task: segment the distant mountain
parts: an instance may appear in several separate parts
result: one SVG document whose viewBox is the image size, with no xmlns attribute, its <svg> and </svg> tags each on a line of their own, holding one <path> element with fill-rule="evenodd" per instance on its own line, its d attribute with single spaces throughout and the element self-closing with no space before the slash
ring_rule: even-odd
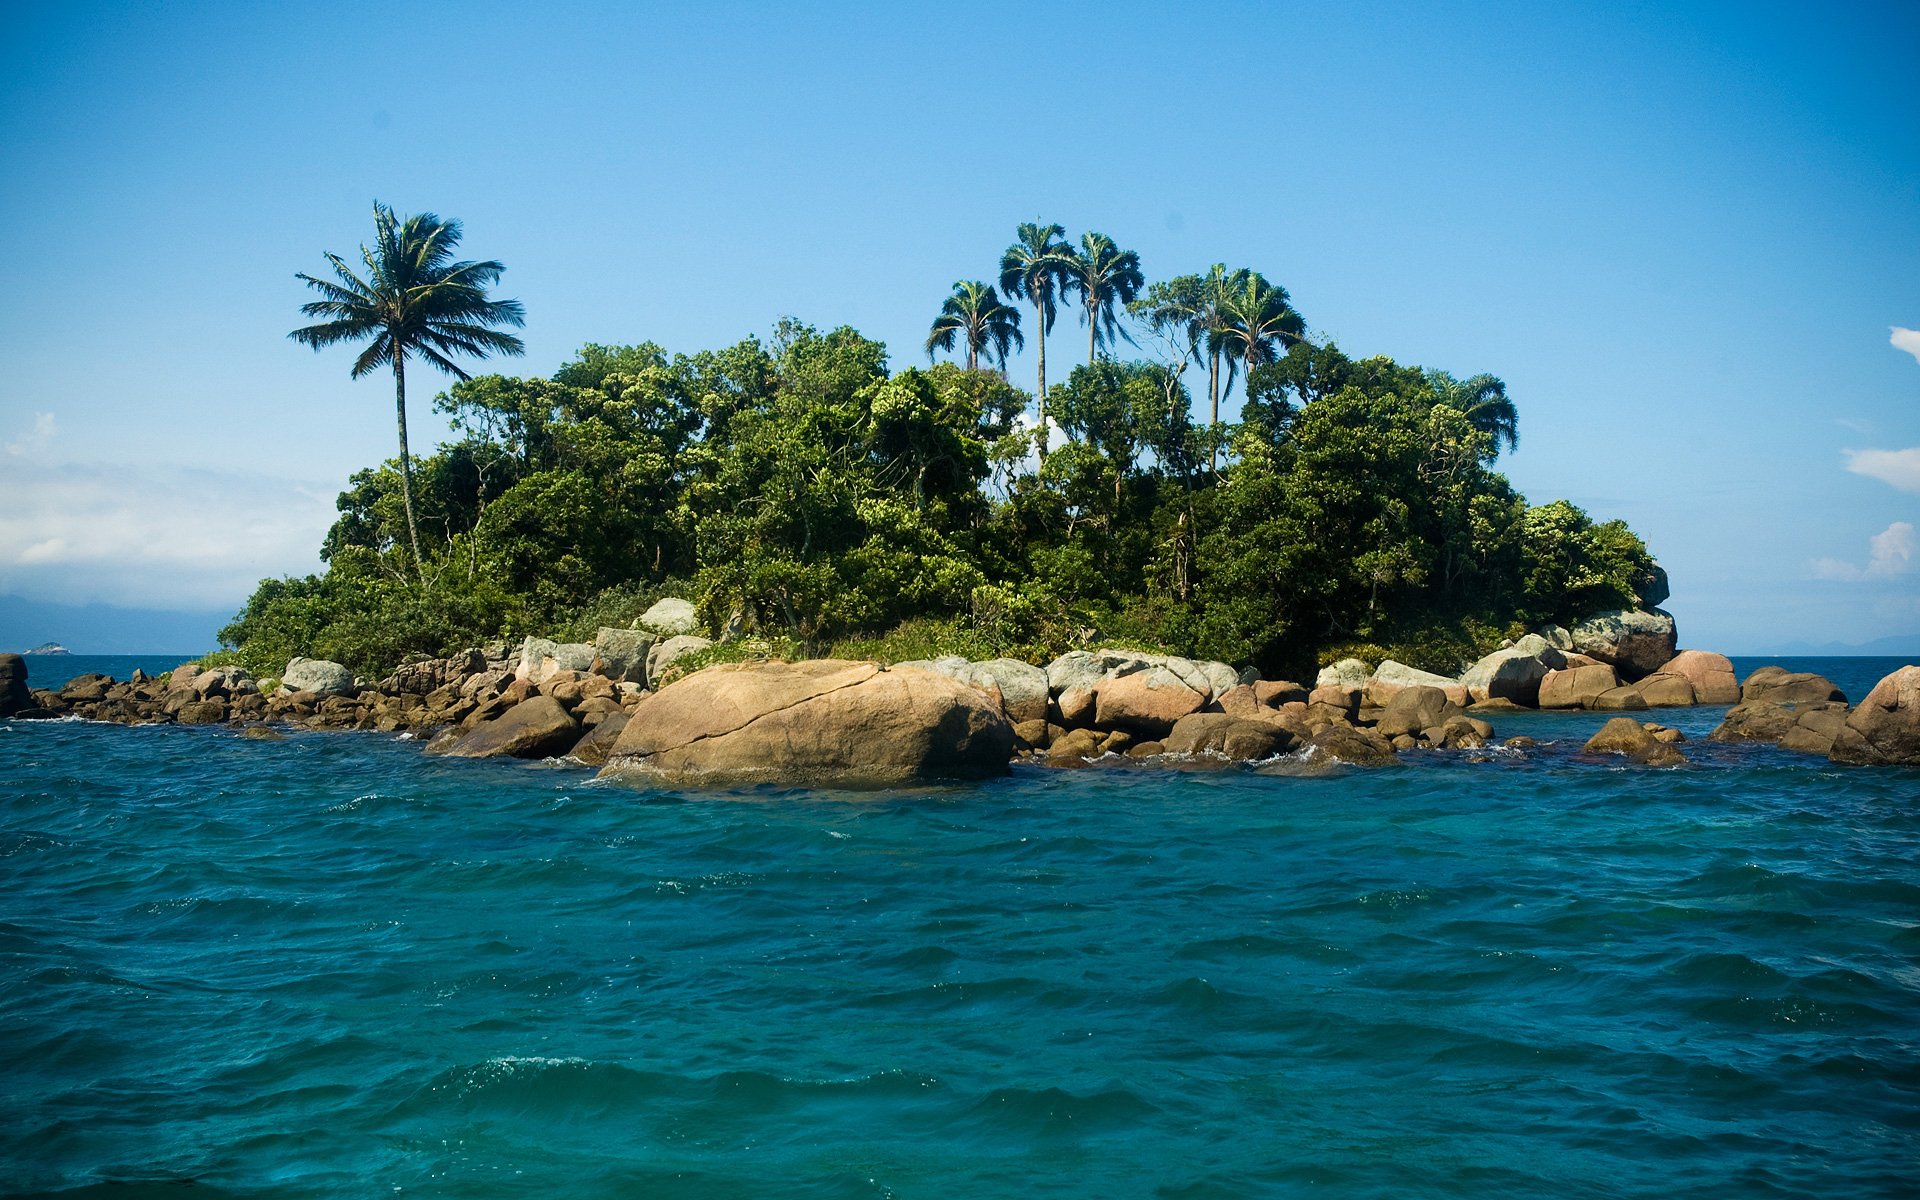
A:
<svg viewBox="0 0 1920 1200">
<path fill-rule="evenodd" d="M 233 618 L 234 610 L 187 612 L 124 608 L 100 604 L 68 605 L 32 601 L 16 596 L 0 596 L 0 650 L 47 644 L 76 648 L 81 654 L 163 654 L 200 655 L 217 647 L 217 630 Z"/>
<path fill-rule="evenodd" d="M 1865 656 L 1907 657 L 1920 656 L 1920 633 L 1889 636 L 1858 644 L 1847 644 L 1832 642 L 1817 645 L 1806 641 L 1799 641 L 1785 644 L 1770 653 L 1785 657 Z"/>
<path fill-rule="evenodd" d="M 22 652 L 27 655 L 42 656 L 63 656 L 70 655 L 70 651 L 65 647 L 57 643 L 50 642 Z"/>
</svg>

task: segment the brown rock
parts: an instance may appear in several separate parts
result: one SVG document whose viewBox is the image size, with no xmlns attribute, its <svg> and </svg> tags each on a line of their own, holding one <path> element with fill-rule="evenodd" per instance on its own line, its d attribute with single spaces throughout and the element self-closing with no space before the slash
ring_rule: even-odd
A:
<svg viewBox="0 0 1920 1200">
<path fill-rule="evenodd" d="M 1838 714 L 1841 721 L 1846 719 L 1846 706 L 1833 702 L 1797 705 L 1762 702 L 1740 704 L 1729 710 L 1718 727 L 1709 734 L 1709 740 L 1719 742 L 1778 742 L 1810 713 L 1831 711 Z"/>
<path fill-rule="evenodd" d="M 1101 727 L 1123 729 L 1140 736 L 1152 738 L 1164 737 L 1179 719 L 1200 710 L 1207 702 L 1208 697 L 1191 688 L 1165 667 L 1151 666 L 1146 669 L 1100 680 L 1095 689 L 1095 723 Z"/>
<path fill-rule="evenodd" d="M 1310 743 L 1318 752 L 1343 763 L 1358 766 L 1380 766 L 1395 763 L 1396 757 L 1392 744 L 1385 738 L 1372 731 L 1365 731 L 1341 724 L 1327 726 L 1315 731 Z"/>
<path fill-rule="evenodd" d="M 597 767 L 602 766 L 607 762 L 618 739 L 629 719 L 625 713 L 616 706 L 615 711 L 601 720 L 583 735 L 573 746 L 570 755 L 585 765 Z"/>
<path fill-rule="evenodd" d="M 18 654 L 0 654 L 0 718 L 10 717 L 27 710 L 39 707 L 28 684 L 28 668 L 23 657 Z"/>
<path fill-rule="evenodd" d="M 1450 717 L 1463 715 L 1463 709 L 1436 686 L 1411 686 L 1400 689 L 1390 698 L 1377 723 L 1378 732 L 1390 738 L 1420 732 L 1430 728 L 1443 726 Z"/>
<path fill-rule="evenodd" d="M 1740 702 L 1741 690 L 1730 660 L 1722 655 L 1705 651 L 1684 650 L 1660 667 L 1657 674 L 1682 676 L 1691 684 L 1694 694 L 1694 703 L 1701 705 L 1732 705 Z"/>
<path fill-rule="evenodd" d="M 175 713 L 176 720 L 182 725 L 205 725 L 223 723 L 227 718 L 227 703 L 219 698 L 186 704 Z"/>
<path fill-rule="evenodd" d="M 1309 708 L 1319 705 L 1345 709 L 1346 719 L 1350 720 L 1360 707 L 1363 690 L 1362 686 L 1336 683 L 1317 686 L 1308 695 Z"/>
<path fill-rule="evenodd" d="M 1594 711 L 1614 711 L 1645 710 L 1650 706 L 1645 698 L 1635 688 L 1622 686 L 1611 689 L 1594 698 L 1590 706 Z"/>
<path fill-rule="evenodd" d="M 1097 731 L 1084 727 L 1069 731 L 1064 736 L 1053 739 L 1048 748 L 1047 756 L 1051 760 L 1081 760 L 1099 757 L 1101 736 Z"/>
<path fill-rule="evenodd" d="M 1260 700 L 1256 686 L 1243 684 L 1229 689 L 1217 696 L 1209 708 L 1215 712 L 1242 717 L 1249 717 L 1259 712 L 1268 711 L 1268 707 Z"/>
<path fill-rule="evenodd" d="M 1834 702 L 1846 704 L 1846 697 L 1830 680 L 1816 674 L 1789 672 L 1778 666 L 1764 666 L 1751 673 L 1741 687 L 1740 703 L 1811 704 Z"/>
<path fill-rule="evenodd" d="M 715 787 L 757 782 L 801 782 L 834 786 L 879 787 L 934 780 L 982 778 L 1007 772 L 1015 732 L 1000 711 L 977 690 L 947 676 L 910 667 L 884 671 L 872 663 L 828 659 L 791 664 L 780 662 L 727 664 L 691 674 L 642 700 L 621 736 L 602 776 L 643 782 Z"/>
<path fill-rule="evenodd" d="M 479 758 L 506 756 L 522 758 L 543 758 L 566 753 L 579 738 L 579 726 L 558 701 L 549 696 L 535 696 L 512 707 L 498 717 L 474 726 L 456 742 L 441 752 L 450 757 Z"/>
<path fill-rule="evenodd" d="M 1693 685 L 1688 678 L 1680 674 L 1660 672 L 1646 677 L 1634 685 L 1633 690 L 1639 693 L 1649 707 L 1691 707 L 1696 701 Z"/>
<path fill-rule="evenodd" d="M 1302 685 L 1288 681 L 1269 681 L 1259 680 L 1251 685 L 1260 704 L 1277 708 L 1285 704 L 1295 702 L 1308 702 L 1311 694 Z"/>
<path fill-rule="evenodd" d="M 1833 761 L 1860 764 L 1920 764 L 1920 666 L 1905 666 L 1880 680 L 1836 733 L 1830 752 Z"/>
<path fill-rule="evenodd" d="M 1136 743 L 1127 750 L 1128 757 L 1139 759 L 1157 756 L 1167 752 L 1162 741 L 1150 740 Z"/>
<path fill-rule="evenodd" d="M 1466 709 L 1467 713 L 1507 713 L 1531 711 L 1529 708 L 1504 697 L 1494 697 L 1487 700 L 1477 702 Z"/>
<path fill-rule="evenodd" d="M 1016 737 L 1020 743 L 1033 748 L 1045 748 L 1050 741 L 1049 724 L 1043 719 L 1031 719 L 1015 723 L 1014 730 Z"/>
<path fill-rule="evenodd" d="M 1617 717 L 1610 720 L 1588 740 L 1584 747 L 1586 753 L 1616 753 L 1632 755 L 1656 743 L 1646 725 L 1629 717 Z"/>
<path fill-rule="evenodd" d="M 1605 664 L 1587 665 L 1548 672 L 1542 681 L 1539 696 L 1540 708 L 1548 709 L 1591 708 L 1600 695 L 1619 687 L 1619 680 L 1612 666 Z"/>
<path fill-rule="evenodd" d="M 1241 761 L 1265 759 L 1291 750 L 1297 741 L 1295 735 L 1276 723 L 1233 716 L 1228 713 L 1196 713 L 1180 718 L 1164 742 L 1167 751 L 1173 753 L 1210 753 Z"/>
</svg>

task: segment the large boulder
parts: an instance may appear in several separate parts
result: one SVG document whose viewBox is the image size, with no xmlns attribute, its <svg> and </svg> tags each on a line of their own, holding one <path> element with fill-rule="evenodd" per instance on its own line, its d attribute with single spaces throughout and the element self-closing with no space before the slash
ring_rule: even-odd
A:
<svg viewBox="0 0 1920 1200">
<path fill-rule="evenodd" d="M 1401 691 L 1410 687 L 1432 687 L 1441 690 L 1449 700 L 1463 708 L 1473 701 L 1467 690 L 1458 680 L 1417 669 L 1392 659 L 1386 659 L 1375 669 L 1366 684 L 1365 698 L 1368 704 L 1384 707 Z"/>
<path fill-rule="evenodd" d="M 1843 724 L 1847 716 L 1845 706 L 1836 702 L 1808 704 L 1782 704 L 1764 700 L 1733 706 L 1725 715 L 1722 721 L 1707 737 L 1714 742 L 1761 742 L 1780 743 L 1804 720 L 1814 713 L 1834 713 Z M 1810 723 L 1809 728 L 1820 728 L 1828 723 L 1824 719 Z"/>
<path fill-rule="evenodd" d="M 1202 753 L 1219 755 L 1239 761 L 1255 761 L 1274 757 L 1293 748 L 1299 740 L 1296 734 L 1275 723 L 1238 717 L 1225 713 L 1193 713 L 1178 719 L 1164 742 L 1165 751 L 1173 753 Z"/>
<path fill-rule="evenodd" d="M 599 674 L 616 681 L 631 681 L 645 685 L 648 655 L 656 640 L 655 634 L 642 630 L 607 627 L 600 627 L 595 635 L 594 650 Z"/>
<path fill-rule="evenodd" d="M 1846 697 L 1830 680 L 1817 674 L 1788 671 L 1778 666 L 1764 666 L 1751 673 L 1741 687 L 1740 703 L 1803 704 L 1846 703 Z"/>
<path fill-rule="evenodd" d="M 414 694 L 424 696 L 450 685 L 456 687 L 470 677 L 486 669 L 486 659 L 480 648 L 471 648 L 443 659 L 424 659 L 404 664 L 377 685 L 377 690 L 386 695 Z"/>
<path fill-rule="evenodd" d="M 339 663 L 326 660 L 314 660 L 296 656 L 290 660 L 282 676 L 281 696 L 307 691 L 322 696 L 355 694 L 357 690 L 352 673 Z"/>
<path fill-rule="evenodd" d="M 639 627 L 665 637 L 695 633 L 701 626 L 695 605 L 683 599 L 669 597 L 661 599 L 648 609 L 638 620 Z"/>
<path fill-rule="evenodd" d="M 1342 659 L 1322 668 L 1316 676 L 1315 687 L 1348 686 L 1364 688 L 1373 673 L 1373 668 L 1361 659 L 1351 657 Z"/>
<path fill-rule="evenodd" d="M 0 718 L 4 718 L 39 707 L 28 685 L 28 668 L 23 657 L 19 653 L 0 654 Z"/>
<path fill-rule="evenodd" d="M 1480 659 L 1464 673 L 1460 681 L 1474 703 L 1501 697 L 1527 707 L 1537 705 L 1541 682 L 1549 671 L 1565 667 L 1565 656 L 1538 634 L 1529 634 L 1509 647 L 1498 650 Z"/>
<path fill-rule="evenodd" d="M 519 758 L 545 758 L 567 753 L 579 739 L 579 726 L 562 705 L 551 696 L 535 695 L 513 706 L 497 717 L 476 724 L 455 742 L 439 751 L 450 757 L 477 758 L 507 756 Z"/>
<path fill-rule="evenodd" d="M 1643 697 L 1648 707 L 1683 707 L 1695 705 L 1697 698 L 1692 683 L 1685 676 L 1662 671 L 1645 677 L 1633 686 L 1633 690 Z"/>
<path fill-rule="evenodd" d="M 645 698 L 635 709 L 601 775 L 641 784 L 720 787 L 763 782 L 855 787 L 877 787 L 1002 775 L 1008 770 L 1014 737 L 1012 727 L 994 704 L 975 689 L 946 676 L 909 667 L 884 670 L 874 663 L 824 659 L 790 664 L 782 662 L 728 664 L 699 671 Z"/>
<path fill-rule="evenodd" d="M 1837 731 L 1829 753 L 1834 761 L 1861 764 L 1920 764 L 1920 666 L 1905 666 L 1879 681 Z"/>
<path fill-rule="evenodd" d="M 1597 664 L 1548 672 L 1543 678 L 1537 698 L 1538 707 L 1548 709 L 1592 708 L 1599 697 L 1620 686 L 1616 672 L 1611 665 Z"/>
<path fill-rule="evenodd" d="M 710 648 L 713 643 L 707 638 L 691 635 L 680 635 L 667 638 L 653 645 L 648 653 L 646 661 L 646 679 L 649 686 L 656 686 L 668 668 L 680 660 L 698 652 Z"/>
<path fill-rule="evenodd" d="M 1661 733 L 1671 732 L 1627 717 L 1617 717 L 1609 720 L 1584 746 L 1584 752 L 1590 754 L 1621 754 L 1637 762 L 1653 766 L 1684 766 L 1688 760 Z"/>
<path fill-rule="evenodd" d="M 608 715 L 578 739 L 569 754 L 584 765 L 596 767 L 604 766 L 629 719 L 625 712 L 616 712 Z"/>
<path fill-rule="evenodd" d="M 1049 697 L 1048 677 L 1044 670 L 1025 662 L 1008 658 L 997 658 L 973 664 L 978 671 L 991 680 L 998 688 L 1003 709 L 1009 720 L 1016 722 L 1046 718 Z"/>
<path fill-rule="evenodd" d="M 524 641 L 514 677 L 535 684 L 541 684 L 558 672 L 585 672 L 590 669 L 596 654 L 595 647 L 589 643 L 557 643 L 547 639 L 528 637 Z"/>
<path fill-rule="evenodd" d="M 1600 614 L 1581 622 L 1570 631 L 1575 650 L 1616 667 L 1625 678 L 1633 680 L 1654 672 L 1675 657 L 1677 638 L 1675 623 L 1671 615 L 1657 609 L 1645 610 L 1622 610 Z"/>
<path fill-rule="evenodd" d="M 1402 735 L 1417 735 L 1430 728 L 1443 727 L 1450 718 L 1465 716 L 1462 708 L 1438 687 L 1415 686 L 1402 689 L 1388 701 L 1375 726 L 1379 733 L 1390 738 Z"/>
<path fill-rule="evenodd" d="M 1738 704 L 1741 698 L 1741 690 L 1731 662 L 1727 657 L 1716 653 L 1685 649 L 1660 666 L 1656 674 L 1681 676 L 1689 682 L 1694 694 L 1694 704 L 1713 706 Z"/>
<path fill-rule="evenodd" d="M 1181 718 L 1198 711 L 1209 701 L 1210 693 L 1196 689 L 1167 667 L 1152 664 L 1145 669 L 1099 680 L 1094 690 L 1095 702 L 1094 723 L 1103 728 L 1124 730 L 1139 737 L 1164 738 Z"/>
</svg>

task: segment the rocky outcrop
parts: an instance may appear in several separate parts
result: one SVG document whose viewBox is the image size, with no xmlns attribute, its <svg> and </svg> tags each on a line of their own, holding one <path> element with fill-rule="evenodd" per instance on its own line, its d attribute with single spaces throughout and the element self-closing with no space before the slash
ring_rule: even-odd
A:
<svg viewBox="0 0 1920 1200">
<path fill-rule="evenodd" d="M 1180 717 L 1164 741 L 1165 752 L 1191 754 L 1211 754 L 1239 761 L 1255 761 L 1270 758 L 1293 749 L 1301 739 L 1294 733 L 1274 722 L 1235 716 L 1225 713 L 1195 713 Z"/>
<path fill-rule="evenodd" d="M 516 678 L 539 684 L 557 672 L 585 672 L 589 670 L 596 656 L 595 646 L 587 643 L 557 643 L 544 638 L 527 637 L 523 643 L 518 663 L 514 673 Z"/>
<path fill-rule="evenodd" d="M 470 758 L 500 757 L 543 758 L 566 753 L 580 737 L 579 725 L 568 711 L 552 696 L 536 695 L 510 707 L 497 717 L 479 722 L 457 740 L 438 751 L 449 757 Z"/>
<path fill-rule="evenodd" d="M 957 655 L 931 660 L 916 660 L 899 663 L 897 667 L 925 669 L 951 677 L 988 695 L 1015 725 L 1032 720 L 1044 720 L 1048 711 L 1049 692 L 1046 673 L 1041 669 L 1017 660 L 1002 658 L 975 663 Z"/>
<path fill-rule="evenodd" d="M 1315 687 L 1342 686 L 1364 688 L 1373 674 L 1373 668 L 1362 660 L 1355 658 L 1345 658 L 1322 668 L 1316 677 Z"/>
<path fill-rule="evenodd" d="M 1605 664 L 1595 664 L 1548 672 L 1543 678 L 1537 699 L 1538 707 L 1545 709 L 1593 708 L 1599 697 L 1619 687 L 1619 681 L 1613 666 Z"/>
<path fill-rule="evenodd" d="M 1366 683 L 1365 702 L 1384 708 L 1398 692 L 1410 687 L 1431 687 L 1439 689 L 1454 703 L 1463 708 L 1473 701 L 1467 689 L 1456 680 L 1415 668 L 1388 658 L 1375 669 Z"/>
<path fill-rule="evenodd" d="M 1144 669 L 1101 680 L 1094 689 L 1094 723 L 1103 728 L 1124 730 L 1138 737 L 1160 738 L 1169 733 L 1180 719 L 1201 709 L 1209 699 L 1209 695 L 1195 689 L 1166 667 L 1152 664 Z"/>
<path fill-rule="evenodd" d="M 1645 610 L 1622 610 L 1600 614 L 1579 623 L 1570 632 L 1576 651 L 1612 665 L 1629 681 L 1654 672 L 1675 657 L 1677 638 L 1675 623 L 1671 615 L 1657 609 Z"/>
<path fill-rule="evenodd" d="M 1696 695 L 1691 681 L 1682 675 L 1662 671 L 1645 677 L 1633 686 L 1633 690 L 1640 695 L 1648 707 L 1686 707 L 1696 704 Z"/>
<path fill-rule="evenodd" d="M 1829 753 L 1833 761 L 1854 764 L 1920 765 L 1920 666 L 1906 666 L 1881 679 L 1836 731 Z"/>
<path fill-rule="evenodd" d="M 982 778 L 1007 772 L 1014 732 L 1000 711 L 977 690 L 941 674 L 911 668 L 884 670 L 874 663 L 816 660 L 721 665 L 690 675 L 644 699 L 633 712 L 602 775 L 650 786 L 722 786 L 766 782 L 855 787 L 878 787 L 943 780 Z"/>
<path fill-rule="evenodd" d="M 404 664 L 376 686 L 378 691 L 390 695 L 413 694 L 424 696 L 444 686 L 457 686 L 473 675 L 486 669 L 486 659 L 481 649 L 473 648 L 443 659 L 423 659 Z"/>
<path fill-rule="evenodd" d="M 0 718 L 7 718 L 39 707 L 28 684 L 28 668 L 23 656 L 16 654 L 0 654 Z"/>
<path fill-rule="evenodd" d="M 1708 740 L 1718 742 L 1757 742 L 1780 743 L 1805 719 L 1810 730 L 1829 728 L 1829 717 L 1820 714 L 1831 714 L 1831 721 L 1844 723 L 1847 715 L 1845 706 L 1836 702 L 1824 702 L 1809 704 L 1780 704 L 1765 700 L 1737 705 L 1728 711 L 1720 724 L 1708 736 Z M 1827 732 L 1826 736 L 1830 743 L 1834 732 Z"/>
<path fill-rule="evenodd" d="M 1738 704 L 1741 698 L 1741 690 L 1731 662 L 1725 655 L 1698 650 L 1684 650 L 1659 667 L 1657 674 L 1682 676 L 1690 683 L 1694 694 L 1694 703 L 1713 706 Z"/>
<path fill-rule="evenodd" d="M 1511 646 L 1495 651 L 1479 660 L 1463 674 L 1460 682 L 1474 703 L 1498 698 L 1529 706 L 1537 706 L 1541 684 L 1548 672 L 1563 668 L 1566 662 L 1564 654 L 1539 635 L 1529 634 Z"/>
<path fill-rule="evenodd" d="M 696 633 L 701 627 L 696 608 L 693 604 L 683 599 L 669 597 L 661 599 L 649 608 L 638 620 L 637 625 L 642 629 L 652 632 L 665 638 Z"/>
<path fill-rule="evenodd" d="M 324 696 L 351 694 L 357 690 L 352 673 L 339 663 L 326 660 L 315 660 L 296 656 L 290 660 L 282 675 L 281 694 L 304 692 Z"/>
<path fill-rule="evenodd" d="M 679 635 L 668 637 L 652 646 L 646 659 L 646 676 L 649 686 L 656 686 L 670 666 L 691 655 L 710 648 L 713 643 L 707 638 L 691 635 Z"/>
<path fill-rule="evenodd" d="M 1764 666 L 1751 673 L 1741 686 L 1740 703 L 1803 704 L 1846 703 L 1846 697 L 1831 681 L 1817 674 L 1790 672 L 1778 666 Z"/>
<path fill-rule="evenodd" d="M 1643 723 L 1627 717 L 1617 717 L 1608 721 L 1584 746 L 1584 752 L 1590 754 L 1621 754 L 1637 762 L 1651 766 L 1684 766 L 1689 760 L 1672 744 L 1682 738 L 1677 732 L 1651 723 Z"/>
<path fill-rule="evenodd" d="M 607 678 L 617 681 L 629 681 L 645 686 L 648 680 L 646 669 L 649 653 L 657 639 L 654 634 L 643 630 L 601 627 L 597 632 L 593 646 L 595 658 L 589 669 Z"/>
</svg>

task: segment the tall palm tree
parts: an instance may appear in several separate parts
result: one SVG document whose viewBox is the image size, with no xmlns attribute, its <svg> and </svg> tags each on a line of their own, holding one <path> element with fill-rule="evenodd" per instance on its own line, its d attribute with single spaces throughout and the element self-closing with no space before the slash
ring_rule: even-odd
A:
<svg viewBox="0 0 1920 1200">
<path fill-rule="evenodd" d="M 1042 225 L 1035 222 L 1019 224 L 1016 231 L 1016 240 L 1003 254 L 1000 265 L 999 289 L 1009 297 L 1029 300 L 1035 308 L 1038 353 L 1039 455 L 1043 464 L 1048 449 L 1045 338 L 1056 318 L 1058 297 L 1065 287 L 1073 252 L 1064 240 L 1065 228 L 1057 224 Z"/>
<path fill-rule="evenodd" d="M 1216 263 L 1201 277 L 1195 318 L 1201 335 L 1195 347 L 1196 358 L 1204 352 L 1209 372 L 1208 382 L 1210 407 L 1209 438 L 1211 443 L 1210 462 L 1212 473 L 1218 477 L 1218 449 L 1219 405 L 1223 389 L 1221 374 L 1223 359 L 1227 370 L 1225 389 L 1230 390 L 1236 365 L 1232 352 L 1231 329 L 1232 322 L 1228 310 L 1232 295 L 1247 272 L 1243 268 L 1229 273 L 1223 263 Z"/>
<path fill-rule="evenodd" d="M 964 341 L 966 369 L 976 370 L 983 350 L 989 359 L 997 359 L 1003 371 L 1011 348 L 1025 348 L 1018 310 L 1002 302 L 991 285 L 975 281 L 958 281 L 953 286 L 953 293 L 943 302 L 940 315 L 933 322 L 925 347 L 931 360 L 936 349 L 952 352 L 957 340 Z"/>
<path fill-rule="evenodd" d="M 295 276 L 324 297 L 301 306 L 301 314 L 323 320 L 291 332 L 289 337 L 316 350 L 339 343 L 370 339 L 349 372 L 356 379 L 390 364 L 394 374 L 404 510 L 416 574 L 423 569 L 411 491 L 411 465 L 407 433 L 405 362 L 411 354 L 464 381 L 471 377 L 448 356 L 456 354 L 482 358 L 491 353 L 519 355 L 525 352 L 521 339 L 490 327 L 524 325 L 524 307 L 516 300 L 492 300 L 485 289 L 497 282 L 505 267 L 497 261 L 454 261 L 454 251 L 462 236 L 461 224 L 426 212 L 398 219 L 390 208 L 375 201 L 376 240 L 372 246 L 361 245 L 361 258 L 366 273 L 363 279 L 337 254 L 325 254 L 336 281 L 299 273 Z"/>
<path fill-rule="evenodd" d="M 1080 295 L 1089 332 L 1089 365 L 1095 361 L 1098 348 L 1103 341 L 1111 348 L 1116 335 L 1124 336 L 1117 321 L 1117 308 L 1134 301 L 1144 286 L 1138 255 L 1132 251 L 1123 251 L 1106 235 L 1090 232 L 1081 238 L 1081 251 L 1073 256 L 1067 289 Z"/>
<path fill-rule="evenodd" d="M 1517 448 L 1518 438 L 1517 408 L 1506 392 L 1504 382 L 1491 374 L 1482 373 L 1464 380 L 1457 379 L 1446 371 L 1428 371 L 1427 379 L 1435 394 L 1435 403 L 1456 409 L 1465 415 L 1475 429 L 1489 436 L 1494 454 L 1498 454 L 1503 442 L 1509 451 Z"/>
<path fill-rule="evenodd" d="M 1233 287 L 1224 296 L 1223 314 L 1226 319 L 1223 340 L 1239 359 L 1250 383 L 1253 367 L 1271 361 L 1293 344 L 1304 341 L 1305 326 L 1303 320 L 1290 304 L 1290 297 L 1284 288 L 1270 283 L 1258 272 L 1244 271 L 1236 274 Z"/>
</svg>

